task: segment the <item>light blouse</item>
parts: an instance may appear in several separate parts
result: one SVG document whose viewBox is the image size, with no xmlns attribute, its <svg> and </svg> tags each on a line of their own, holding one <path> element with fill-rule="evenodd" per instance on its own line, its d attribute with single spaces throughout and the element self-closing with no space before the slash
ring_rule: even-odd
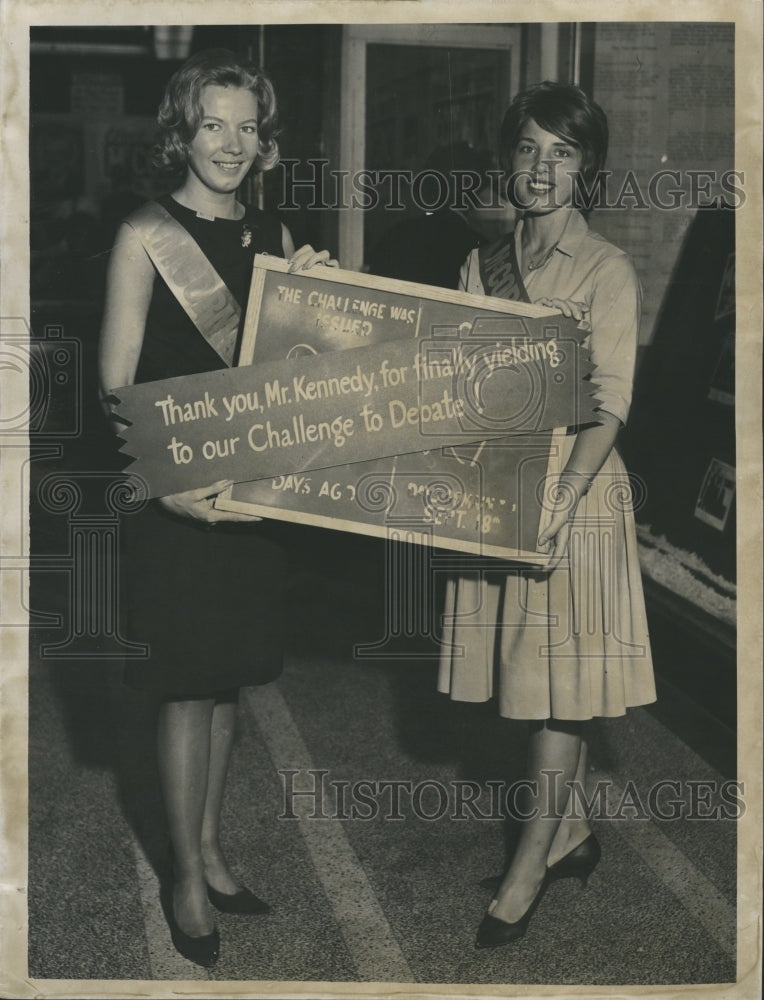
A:
<svg viewBox="0 0 764 1000">
<path fill-rule="evenodd" d="M 583 304 L 587 311 L 580 327 L 590 332 L 583 344 L 589 347 L 594 368 L 592 379 L 598 386 L 599 409 L 608 411 L 625 424 L 630 407 L 641 311 L 641 290 L 638 278 L 628 255 L 591 229 L 579 211 L 569 208 L 570 215 L 563 234 L 549 260 L 537 269 L 529 271 L 523 280 L 532 302 L 546 297 L 572 300 Z M 459 289 L 474 294 L 485 295 L 479 271 L 478 251 L 474 249 L 461 269 Z M 521 235 L 523 223 L 520 219 L 514 233 L 518 263 L 522 261 Z"/>
</svg>

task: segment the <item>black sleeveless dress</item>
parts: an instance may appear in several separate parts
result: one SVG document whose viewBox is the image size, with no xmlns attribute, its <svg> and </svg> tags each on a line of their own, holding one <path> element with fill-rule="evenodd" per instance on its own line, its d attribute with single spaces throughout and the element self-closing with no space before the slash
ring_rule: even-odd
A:
<svg viewBox="0 0 764 1000">
<path fill-rule="evenodd" d="M 125 679 L 129 685 L 169 698 L 188 699 L 210 697 L 235 687 L 266 683 L 281 672 L 286 558 L 277 536 L 283 527 L 272 522 L 232 523 L 210 526 L 169 513 L 155 500 L 138 513 L 124 517 L 120 566 L 125 628 L 130 641 L 149 645 L 148 657 L 126 660 Z M 243 220 L 204 220 L 168 196 L 159 202 L 190 232 L 245 312 L 254 255 L 257 251 L 283 257 L 280 221 L 249 206 Z M 203 338 L 160 276 L 156 275 L 135 382 L 144 382 L 224 368 L 225 364 Z"/>
</svg>

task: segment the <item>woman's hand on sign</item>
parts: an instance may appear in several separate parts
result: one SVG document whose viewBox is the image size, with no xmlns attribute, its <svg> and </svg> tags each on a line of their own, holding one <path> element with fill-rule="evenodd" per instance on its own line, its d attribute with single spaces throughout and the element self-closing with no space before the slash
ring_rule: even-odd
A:
<svg viewBox="0 0 764 1000">
<path fill-rule="evenodd" d="M 556 309 L 564 314 L 566 317 L 575 319 L 579 323 L 583 320 L 588 310 L 585 303 L 569 299 L 553 298 L 546 297 L 536 300 L 536 304 Z"/>
<path fill-rule="evenodd" d="M 289 272 L 308 269 L 318 265 L 339 268 L 339 261 L 331 258 L 328 250 L 315 251 L 311 245 L 306 244 L 296 251 L 290 232 L 282 222 L 282 249 L 284 257 L 289 261 Z"/>
<path fill-rule="evenodd" d="M 555 570 L 564 557 L 568 546 L 570 531 L 570 523 L 582 498 L 590 489 L 594 476 L 582 473 L 572 468 L 565 468 L 548 497 L 553 505 L 550 522 L 540 533 L 538 539 L 539 549 L 551 545 L 550 560 L 546 568 L 550 571 Z M 579 447 L 579 457 L 588 450 L 585 442 L 583 447 Z"/>
<path fill-rule="evenodd" d="M 262 521 L 260 517 L 244 513 L 216 509 L 214 505 L 216 498 L 234 483 L 230 480 L 221 480 L 209 486 L 185 491 L 159 498 L 160 504 L 168 511 L 179 516 L 194 519 L 210 525 L 223 522 L 253 522 Z"/>
<path fill-rule="evenodd" d="M 568 545 L 570 530 L 569 513 L 566 509 L 553 515 L 550 522 L 540 535 L 538 541 L 539 549 L 551 544 L 550 559 L 545 568 L 551 572 L 560 564 L 565 555 Z"/>
<path fill-rule="evenodd" d="M 292 254 L 289 259 L 289 271 L 293 272 L 301 270 L 307 270 L 315 266 L 320 265 L 338 268 L 339 264 L 337 260 L 331 258 L 328 250 L 315 251 L 311 245 L 306 244 Z"/>
<path fill-rule="evenodd" d="M 539 535 L 538 540 L 539 549 L 551 545 L 549 553 L 551 557 L 546 567 L 550 572 L 558 567 L 564 557 L 568 546 L 570 531 L 570 520 L 574 515 L 581 497 L 587 492 L 591 482 L 590 478 L 572 470 L 565 470 L 551 492 L 549 498 L 553 505 L 550 521 Z"/>
</svg>

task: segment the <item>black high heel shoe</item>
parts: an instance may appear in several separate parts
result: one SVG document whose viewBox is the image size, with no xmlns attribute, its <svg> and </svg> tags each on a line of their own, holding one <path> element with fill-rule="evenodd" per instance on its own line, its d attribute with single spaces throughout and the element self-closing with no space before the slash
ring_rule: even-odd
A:
<svg viewBox="0 0 764 1000">
<path fill-rule="evenodd" d="M 178 924 L 174 914 L 171 888 L 168 884 L 160 894 L 160 900 L 164 914 L 170 930 L 173 944 L 177 951 L 186 959 L 205 968 L 212 968 L 218 962 L 220 949 L 220 939 L 217 927 L 209 934 L 201 936 L 192 936 L 183 931 Z"/>
<path fill-rule="evenodd" d="M 211 904 L 220 912 L 231 914 L 244 914 L 263 915 L 271 912 L 271 906 L 265 901 L 260 899 L 248 889 L 244 888 L 233 894 L 225 894 L 215 889 L 207 882 L 207 894 Z M 175 857 L 172 842 L 168 846 L 168 860 L 171 874 L 173 871 Z"/>
<path fill-rule="evenodd" d="M 570 877 L 579 878 L 584 889 L 589 877 L 601 858 L 601 849 L 596 836 L 592 832 L 583 842 L 547 869 L 547 875 L 550 882 Z M 502 882 L 503 875 L 483 878 L 480 882 L 480 886 L 494 892 Z"/>
<path fill-rule="evenodd" d="M 218 891 L 208 884 L 207 889 L 208 897 L 213 906 L 221 912 L 232 914 L 244 914 L 263 915 L 271 912 L 271 906 L 265 901 L 260 899 L 248 889 L 244 888 L 233 894 L 226 894 Z"/>
<path fill-rule="evenodd" d="M 492 948 L 507 944 L 520 939 L 525 935 L 531 919 L 542 899 L 551 880 L 548 869 L 536 896 L 526 912 L 520 919 L 514 922 L 508 922 L 493 916 L 489 913 L 485 915 L 478 929 L 475 945 L 478 949 Z"/>
<path fill-rule="evenodd" d="M 588 879 L 601 858 L 601 849 L 596 836 L 592 833 L 584 841 L 549 868 L 547 874 L 550 881 L 571 877 L 579 879 L 583 888 L 587 885 Z"/>
</svg>

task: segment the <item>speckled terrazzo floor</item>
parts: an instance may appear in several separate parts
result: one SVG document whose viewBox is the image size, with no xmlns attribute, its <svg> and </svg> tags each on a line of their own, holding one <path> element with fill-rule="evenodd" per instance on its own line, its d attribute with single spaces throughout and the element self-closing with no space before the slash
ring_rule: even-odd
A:
<svg viewBox="0 0 764 1000">
<path fill-rule="evenodd" d="M 354 655 L 355 644 L 372 644 L 383 636 L 385 595 L 381 543 L 322 537 L 311 551 L 301 550 L 292 572 L 293 627 L 286 670 L 278 683 L 243 696 L 224 816 L 226 847 L 241 877 L 274 906 L 268 918 L 220 917 L 221 960 L 209 973 L 187 963 L 174 952 L 156 898 L 166 841 L 154 764 L 152 707 L 122 688 L 116 661 L 65 662 L 36 655 L 51 630 L 33 633 L 30 676 L 29 975 L 34 979 L 269 981 L 319 983 L 484 984 L 484 996 L 513 984 L 648 984 L 723 983 L 735 980 L 736 829 L 730 820 L 640 819 L 622 804 L 629 788 L 644 801 L 658 781 L 678 781 L 684 801 L 691 793 L 688 781 L 718 783 L 735 776 L 735 736 L 676 690 L 662 683 L 660 706 L 593 723 L 590 782 L 607 781 L 610 813 L 595 824 L 604 855 L 585 892 L 570 880 L 552 885 L 522 942 L 489 952 L 473 949 L 474 934 L 489 899 L 478 880 L 501 869 L 512 833 L 500 819 L 453 818 L 452 801 L 441 818 L 435 783 L 474 782 L 487 797 L 488 781 L 509 781 L 522 775 L 524 728 L 496 718 L 491 707 L 453 704 L 434 693 L 434 661 L 404 654 L 427 650 L 421 639 L 389 645 L 378 659 Z M 356 818 L 330 818 L 343 810 L 339 788 L 358 789 L 361 782 L 405 782 L 396 819 L 390 818 L 390 787 Z M 285 783 L 303 790 L 324 770 L 326 818 L 312 817 L 314 798 L 293 799 L 295 818 L 286 818 Z M 54 610 L 60 597 L 52 581 L 39 581 L 38 606 Z M 421 790 L 416 805 L 408 787 Z"/>
</svg>

